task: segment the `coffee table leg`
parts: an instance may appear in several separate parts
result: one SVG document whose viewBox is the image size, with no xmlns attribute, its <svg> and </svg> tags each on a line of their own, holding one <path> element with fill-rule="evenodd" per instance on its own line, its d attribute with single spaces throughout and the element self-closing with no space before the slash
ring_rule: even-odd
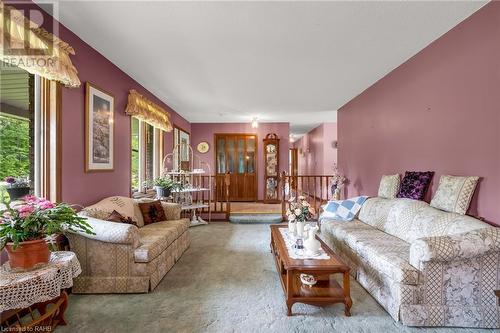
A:
<svg viewBox="0 0 500 333">
<path fill-rule="evenodd" d="M 293 296 L 293 271 L 289 270 L 287 270 L 287 287 L 286 298 L 287 312 L 287 316 L 291 316 L 292 314 L 292 308 L 293 304 L 294 304 L 292 300 Z"/>
<path fill-rule="evenodd" d="M 343 277 L 343 287 L 345 298 L 344 302 L 345 306 L 345 315 L 347 316 L 351 316 L 351 311 L 350 311 L 352 304 L 352 300 L 350 296 L 350 279 L 349 272 L 344 272 Z"/>
</svg>

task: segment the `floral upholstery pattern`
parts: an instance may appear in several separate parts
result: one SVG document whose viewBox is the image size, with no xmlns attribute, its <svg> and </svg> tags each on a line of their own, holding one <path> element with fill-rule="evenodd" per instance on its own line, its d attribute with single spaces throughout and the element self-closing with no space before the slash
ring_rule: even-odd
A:
<svg viewBox="0 0 500 333">
<path fill-rule="evenodd" d="M 395 198 L 399 192 L 401 180 L 399 173 L 394 175 L 383 175 L 380 182 L 378 193 L 378 197 L 384 198 L 391 199 Z"/>
<path fill-rule="evenodd" d="M 109 208 L 117 205 L 108 203 L 120 203 L 121 209 L 119 213 L 126 216 L 123 211 L 138 213 L 137 201 L 119 196 L 120 200 L 103 200 L 104 206 L 97 204 L 86 208 L 78 214 L 87 217 L 87 221 L 94 228 L 95 236 L 77 232 L 68 234 L 71 250 L 76 253 L 82 268 L 82 274 L 74 280 L 73 293 L 144 293 L 154 289 L 190 245 L 189 228 L 189 219 L 180 219 L 180 205 L 172 204 L 162 205 L 168 220 L 145 226 L 139 228 L 133 225 L 107 221 L 100 219 Z"/>
<path fill-rule="evenodd" d="M 463 177 L 444 175 L 439 178 L 440 179 L 438 188 L 430 204 L 431 206 L 448 212 L 452 212 L 464 215 L 468 209 L 477 184 L 480 177 Z"/>
<path fill-rule="evenodd" d="M 406 171 L 405 175 L 401 183 L 400 190 L 396 198 L 405 198 L 417 200 L 423 200 L 429 186 L 431 182 L 434 172 L 430 171 L 422 172 Z"/>
<path fill-rule="evenodd" d="M 366 201 L 359 214 L 359 218 L 349 222 L 341 222 L 333 220 L 323 220 L 321 227 L 321 237 L 351 268 L 351 273 L 359 282 L 388 312 L 397 321 L 409 326 L 441 326 L 499 328 L 500 309 L 493 291 L 500 288 L 500 228 L 493 227 L 472 217 L 446 212 L 430 207 L 427 203 L 406 199 L 395 199 L 371 198 Z"/>
</svg>

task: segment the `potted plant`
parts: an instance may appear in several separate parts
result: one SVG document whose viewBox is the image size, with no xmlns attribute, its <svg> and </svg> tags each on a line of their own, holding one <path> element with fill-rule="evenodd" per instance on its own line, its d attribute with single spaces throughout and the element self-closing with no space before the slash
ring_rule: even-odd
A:
<svg viewBox="0 0 500 333">
<path fill-rule="evenodd" d="M 0 251 L 5 247 L 7 251 L 11 268 L 21 268 L 25 269 L 30 268 L 37 264 L 43 263 L 47 263 L 50 257 L 49 246 L 52 247 L 52 242 L 58 234 L 62 234 L 68 231 L 82 231 L 88 234 L 93 234 L 91 226 L 87 223 L 85 218 L 78 216 L 74 210 L 67 204 L 55 204 L 47 200 L 33 196 L 25 196 L 22 203 L 12 207 L 8 204 L 5 210 L 0 211 Z"/>
<path fill-rule="evenodd" d="M 289 207 L 286 213 L 289 223 L 289 230 L 292 232 L 297 233 L 299 237 L 303 237 L 305 222 L 312 218 L 315 214 L 315 210 L 310 205 L 307 201 L 304 196 L 299 196 L 296 201 L 295 198 L 290 198 L 289 203 Z"/>
<path fill-rule="evenodd" d="M 20 177 L 16 178 L 11 176 L 5 178 L 5 182 L 7 183 L 7 187 L 6 189 L 9 195 L 11 201 L 13 201 L 23 197 L 29 194 L 30 190 L 29 182 L 28 178 Z"/>
<path fill-rule="evenodd" d="M 175 190 L 182 190 L 182 184 L 178 181 L 173 180 L 170 176 L 167 175 L 156 178 L 154 181 L 154 187 L 159 198 L 164 197 L 168 197 L 170 196 L 172 191 Z"/>
</svg>

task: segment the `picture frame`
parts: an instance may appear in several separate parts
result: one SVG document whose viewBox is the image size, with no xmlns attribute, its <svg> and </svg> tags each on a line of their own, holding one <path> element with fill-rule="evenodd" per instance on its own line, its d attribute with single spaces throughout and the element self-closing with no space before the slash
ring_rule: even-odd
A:
<svg viewBox="0 0 500 333">
<path fill-rule="evenodd" d="M 85 172 L 89 172 L 114 171 L 114 96 L 93 84 L 86 82 L 85 91 Z"/>
<path fill-rule="evenodd" d="M 173 164 L 174 170 L 182 170 L 186 171 L 190 169 L 190 154 L 189 150 L 190 142 L 190 133 L 187 131 L 175 125 L 174 124 L 173 135 L 174 146 L 177 146 L 179 150 L 179 154 L 178 155 L 180 160 L 178 161 L 174 158 Z"/>
</svg>

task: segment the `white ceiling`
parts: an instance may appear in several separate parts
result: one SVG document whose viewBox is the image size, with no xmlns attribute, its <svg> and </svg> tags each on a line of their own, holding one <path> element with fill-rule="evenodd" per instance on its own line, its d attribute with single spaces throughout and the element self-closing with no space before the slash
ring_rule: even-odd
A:
<svg viewBox="0 0 500 333">
<path fill-rule="evenodd" d="M 431 2 L 423 1 L 315 2 L 225 2 L 110 1 L 64 1 L 59 4 L 60 21 L 96 49 L 191 122 L 248 122 L 256 115 L 260 121 L 291 122 L 293 133 L 302 133 L 322 122 L 336 121 L 336 110 L 395 68 L 484 5 L 485 1 Z"/>
</svg>

